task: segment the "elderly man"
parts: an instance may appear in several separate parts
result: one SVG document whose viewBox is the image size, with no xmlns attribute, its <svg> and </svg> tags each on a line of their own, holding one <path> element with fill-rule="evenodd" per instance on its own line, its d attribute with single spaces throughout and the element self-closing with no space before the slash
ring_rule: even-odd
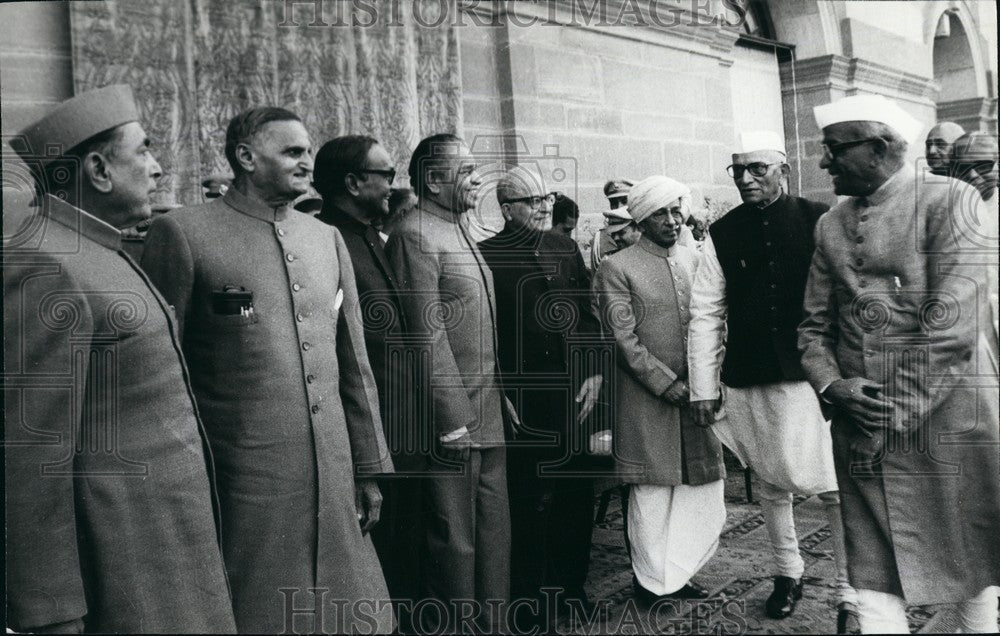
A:
<svg viewBox="0 0 1000 636">
<path fill-rule="evenodd" d="M 351 135 L 329 140 L 317 153 L 314 169 L 314 185 L 324 201 L 318 219 L 339 229 L 350 255 L 358 289 L 367 353 L 379 395 L 383 427 L 396 473 L 380 478 L 383 497 L 380 523 L 372 530 L 372 536 L 392 598 L 401 601 L 396 607 L 402 632 L 412 631 L 408 612 L 419 598 L 420 551 L 413 548 L 422 541 L 420 486 L 414 476 L 426 468 L 426 458 L 414 442 L 421 436 L 420 426 L 425 424 L 406 407 L 406 400 L 413 392 L 406 370 L 401 363 L 402 340 L 406 327 L 400 302 L 400 289 L 385 252 L 383 239 L 374 226 L 387 216 L 395 174 L 393 161 L 383 146 L 369 136 Z"/>
<path fill-rule="evenodd" d="M 1000 583 L 1000 535 L 995 531 L 1000 512 L 1000 438 L 996 368 L 978 363 L 988 355 L 987 326 L 977 305 L 977 279 L 982 277 L 981 252 L 960 246 L 952 229 L 958 215 L 985 213 L 975 191 L 951 180 L 918 180 L 906 161 L 907 146 L 916 136 L 920 125 L 895 103 L 879 96 L 854 96 L 814 109 L 823 136 L 823 167 L 832 175 L 835 194 L 847 197 L 817 222 L 814 254 L 805 297 L 805 318 L 798 331 L 803 366 L 812 385 L 835 410 L 832 432 L 852 585 L 858 589 L 861 629 L 867 633 L 907 633 L 906 604 L 957 603 L 962 629 L 974 632 L 997 631 L 997 598 L 994 586 Z"/>
<path fill-rule="evenodd" d="M 668 177 L 652 176 L 635 185 L 631 193 L 629 210 L 643 234 L 638 243 L 603 260 L 595 279 L 601 310 L 616 342 L 618 365 L 617 381 L 609 400 L 616 405 L 613 441 L 618 472 L 631 487 L 628 524 L 636 595 L 642 602 L 651 602 L 660 597 L 703 599 L 709 592 L 688 582 L 715 551 L 725 518 L 721 445 L 711 430 L 696 426 L 688 407 L 687 362 L 687 336 L 690 292 L 698 257 L 696 251 L 677 244 L 683 217 L 682 197 L 690 195 L 687 187 Z"/>
<path fill-rule="evenodd" d="M 953 160 L 953 143 L 966 132 L 959 124 L 952 122 L 939 122 L 930 129 L 925 141 L 925 158 L 933 174 L 944 176 L 951 176 Z"/>
<path fill-rule="evenodd" d="M 78 94 L 26 129 L 11 143 L 28 165 L 38 186 L 38 211 L 5 210 L 4 261 L 4 364 L 7 623 L 17 631 L 61 633 L 79 632 L 172 633 L 235 632 L 235 625 L 218 541 L 209 463 L 203 451 L 203 434 L 169 307 L 123 248 L 120 231 L 151 217 L 149 197 L 161 173 L 128 86 L 116 85 Z"/>
<path fill-rule="evenodd" d="M 850 618 L 856 620 L 856 598 L 847 580 L 842 527 L 829 428 L 816 395 L 805 376 L 797 346 L 797 327 L 803 317 L 802 302 L 813 249 L 813 232 L 817 219 L 828 209 L 826 205 L 785 194 L 782 185 L 789 172 L 782 140 L 777 133 L 767 131 L 742 134 L 742 152 L 734 153 L 728 170 L 744 202 L 711 225 L 692 292 L 689 361 L 692 406 L 699 425 L 711 426 L 722 403 L 721 384 L 725 384 L 728 416 L 713 427 L 720 440 L 759 477 L 759 493 L 776 566 L 773 591 L 765 604 L 766 615 L 779 620 L 792 614 L 802 593 L 804 562 L 799 553 L 792 504 L 792 494 L 818 495 L 827 510 L 837 571 L 838 634 L 850 629 Z"/>
<path fill-rule="evenodd" d="M 475 205 L 479 182 L 467 144 L 452 134 L 438 134 L 420 141 L 409 164 L 409 177 L 419 199 L 418 208 L 401 221 L 385 246 L 397 280 L 406 293 L 401 296 L 404 320 L 415 342 L 426 347 L 427 364 L 417 378 L 424 410 L 416 417 L 427 417 L 432 434 L 424 441 L 430 461 L 430 472 L 425 485 L 426 559 L 424 572 L 428 595 L 445 603 L 442 625 L 425 625 L 425 629 L 453 631 L 469 628 L 468 618 L 476 619 L 480 628 L 494 632 L 503 626 L 498 610 L 509 597 L 510 565 L 510 530 L 504 442 L 505 419 L 514 415 L 501 390 L 496 354 L 496 307 L 492 273 L 471 237 L 463 214 Z"/>
<path fill-rule="evenodd" d="M 218 466 L 224 556 L 231 583 L 237 626 L 241 632 L 323 631 L 393 630 L 387 590 L 368 531 L 377 523 L 381 496 L 370 475 L 392 471 L 380 420 L 377 391 L 367 359 L 356 282 L 349 254 L 339 231 L 292 209 L 291 203 L 308 189 L 313 166 L 310 138 L 297 115 L 280 108 L 262 107 L 235 116 L 226 130 L 226 155 L 235 175 L 233 185 L 221 199 L 158 217 L 149 230 L 143 265 L 176 311 L 196 396 Z"/>
<path fill-rule="evenodd" d="M 590 279 L 576 243 L 570 237 L 545 231 L 553 196 L 546 193 L 540 176 L 516 167 L 501 178 L 495 191 L 506 224 L 498 234 L 478 245 L 492 272 L 497 297 L 498 355 L 507 393 L 523 415 L 521 428 L 513 434 L 507 456 L 512 532 L 512 597 L 542 601 L 542 587 L 561 590 L 559 607 L 542 609 L 565 609 L 572 600 L 588 605 L 584 590 L 591 546 L 593 502 L 593 481 L 578 475 L 591 467 L 585 455 L 588 437 L 583 425 L 596 403 L 603 379 L 596 368 L 573 369 L 572 359 L 596 360 L 601 341 L 601 328 L 589 302 Z M 511 631 L 527 631 L 531 625 L 516 618 Z M 539 616 L 541 627 L 551 613 L 546 611 Z"/>
</svg>

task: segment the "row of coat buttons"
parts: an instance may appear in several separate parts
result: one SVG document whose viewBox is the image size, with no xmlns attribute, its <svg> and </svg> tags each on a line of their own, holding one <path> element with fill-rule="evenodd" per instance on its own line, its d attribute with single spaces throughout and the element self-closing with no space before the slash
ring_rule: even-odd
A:
<svg viewBox="0 0 1000 636">
<path fill-rule="evenodd" d="M 301 312 L 296 314 L 296 321 L 303 322 L 308 315 Z M 309 408 L 313 414 L 317 414 L 321 408 L 318 404 L 314 404 Z M 308 374 L 305 381 L 310 384 L 314 383 L 316 379 L 313 374 Z M 301 291 L 302 287 L 299 283 L 292 283 L 292 289 L 296 292 Z M 295 256 L 290 252 L 286 254 L 286 261 L 291 262 L 295 261 Z M 301 346 L 304 351 L 308 351 L 311 347 L 310 342 L 303 342 Z M 279 237 L 284 237 L 286 233 L 282 228 L 277 228 L 276 231 Z"/>
</svg>

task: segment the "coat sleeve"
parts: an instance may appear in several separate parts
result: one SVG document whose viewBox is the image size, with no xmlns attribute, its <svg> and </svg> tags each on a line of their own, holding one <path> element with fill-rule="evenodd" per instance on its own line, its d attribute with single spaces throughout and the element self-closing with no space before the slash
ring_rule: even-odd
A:
<svg viewBox="0 0 1000 636">
<path fill-rule="evenodd" d="M 402 228 L 391 235 L 386 250 L 399 284 L 401 305 L 409 332 L 420 339 L 424 345 L 429 347 L 431 378 L 419 378 L 420 386 L 430 387 L 435 428 L 440 437 L 467 427 L 471 431 L 477 423 L 476 414 L 466 388 L 459 386 L 435 386 L 434 378 L 447 377 L 456 378 L 461 376 L 448 334 L 440 319 L 435 318 L 436 308 L 445 303 L 440 290 L 440 256 L 436 251 L 421 244 L 421 235 Z"/>
<path fill-rule="evenodd" d="M 190 309 L 194 278 L 194 262 L 191 249 L 186 236 L 177 221 L 168 215 L 161 215 L 152 222 L 146 238 L 141 261 L 141 266 L 166 301 L 174 308 L 179 333 L 183 341 L 183 331 L 188 313 Z"/>
<path fill-rule="evenodd" d="M 692 287 L 691 295 L 688 352 L 689 383 L 692 401 L 717 399 L 720 391 L 720 370 L 724 347 L 723 342 L 726 325 L 727 308 L 726 293 L 726 280 L 710 236 L 705 239 Z"/>
<path fill-rule="evenodd" d="M 628 280 L 621 268 L 613 261 L 605 259 L 598 269 L 595 281 L 602 316 L 615 341 L 619 364 L 656 396 L 661 396 L 678 377 L 678 371 L 673 370 L 654 356 L 640 340 L 636 331 L 636 315 Z"/>
<path fill-rule="evenodd" d="M 356 474 L 393 473 L 393 468 L 382 428 L 377 388 L 367 355 L 359 299 L 353 267 L 347 247 L 339 231 L 331 227 L 330 231 L 334 235 L 340 272 L 339 277 L 343 297 L 338 314 L 337 339 L 336 344 L 340 383 L 339 391 L 344 409 L 352 456 Z"/>
<path fill-rule="evenodd" d="M 815 229 L 816 246 L 812 259 L 804 297 L 804 318 L 798 329 L 798 344 L 802 357 L 802 365 L 808 379 L 817 393 L 821 394 L 832 383 L 843 378 L 837 361 L 836 352 L 838 333 L 839 310 L 825 245 L 822 240 L 824 219 L 820 218 Z"/>
<path fill-rule="evenodd" d="M 33 631 L 40 627 L 82 619 L 88 612 L 81 567 L 72 466 L 68 466 L 82 422 L 81 405 L 86 393 L 88 365 L 71 365 L 70 332 L 80 335 L 93 333 L 93 321 L 86 297 L 59 263 L 38 263 L 21 267 L 4 264 L 4 328 L 5 380 L 4 399 L 6 526 L 6 604 L 8 625 L 19 631 Z M 45 303 L 46 298 L 66 298 L 69 302 Z M 45 472 L 45 467 L 61 464 L 61 470 Z M 72 379 L 68 386 L 59 384 L 60 377 Z M 74 346 L 87 346 L 75 339 Z"/>
</svg>

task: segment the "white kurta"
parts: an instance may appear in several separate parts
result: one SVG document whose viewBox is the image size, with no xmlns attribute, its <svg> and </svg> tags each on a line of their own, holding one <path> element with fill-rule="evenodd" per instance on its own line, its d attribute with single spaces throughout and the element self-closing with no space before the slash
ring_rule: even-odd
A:
<svg viewBox="0 0 1000 636">
<path fill-rule="evenodd" d="M 683 587 L 715 553 L 726 516 L 723 479 L 696 486 L 684 485 L 669 486 L 633 485 L 630 490 L 628 529 L 633 570 L 641 586 L 657 595 L 669 594 Z"/>
<path fill-rule="evenodd" d="M 807 381 L 790 381 L 740 388 L 725 387 L 726 415 L 713 426 L 716 435 L 745 465 L 751 467 L 761 479 L 782 489 L 801 494 L 814 494 L 837 489 L 829 424 L 823 417 L 816 394 Z M 719 396 L 721 384 L 720 375 L 726 328 L 726 280 L 710 236 L 705 239 L 691 294 L 691 321 L 689 325 L 688 359 L 691 400 L 710 400 Z"/>
</svg>

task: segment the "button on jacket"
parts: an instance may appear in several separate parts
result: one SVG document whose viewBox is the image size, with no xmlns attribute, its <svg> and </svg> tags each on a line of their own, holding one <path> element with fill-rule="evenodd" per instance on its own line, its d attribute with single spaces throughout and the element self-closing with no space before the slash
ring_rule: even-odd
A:
<svg viewBox="0 0 1000 636">
<path fill-rule="evenodd" d="M 231 188 L 221 200 L 159 216 L 150 228 L 142 265 L 177 311 L 197 399 L 217 461 L 222 506 L 224 555 L 232 583 L 237 624 L 240 631 L 264 632 L 285 630 L 285 599 L 279 588 L 321 588 L 332 599 L 386 599 L 387 593 L 371 540 L 361 534 L 355 507 L 354 475 L 391 471 L 380 420 L 376 388 L 367 359 L 353 270 L 343 239 L 335 229 L 289 207 L 269 208 Z M 351 631 L 354 624 L 349 616 L 344 623 L 324 626 L 335 631 Z M 295 607 L 321 602 L 300 591 Z M 234 290 L 243 293 L 239 302 L 227 302 Z"/>
</svg>

